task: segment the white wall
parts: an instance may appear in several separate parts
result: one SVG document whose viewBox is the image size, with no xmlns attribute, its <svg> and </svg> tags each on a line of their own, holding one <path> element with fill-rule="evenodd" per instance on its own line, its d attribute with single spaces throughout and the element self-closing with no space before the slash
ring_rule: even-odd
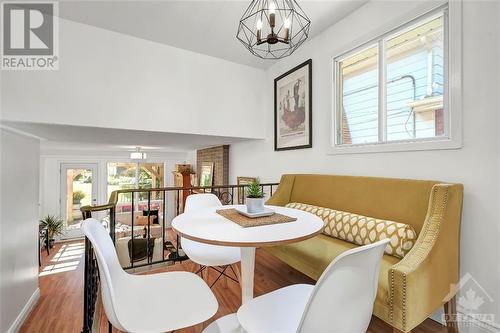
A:
<svg viewBox="0 0 500 333">
<path fill-rule="evenodd" d="M 260 125 L 262 105 L 262 83 L 265 77 L 263 70 L 192 52 L 71 21 L 60 19 L 60 53 L 59 71 L 3 71 L 2 76 L 2 117 L 6 120 L 143 130 L 255 138 L 262 138 L 265 133 Z"/>
<path fill-rule="evenodd" d="M 500 58 L 500 3 L 492 1 L 464 1 L 463 6 L 463 148 L 456 150 L 426 151 L 342 155 L 327 155 L 330 133 L 330 113 L 332 109 L 332 58 L 355 41 L 361 43 L 421 12 L 432 4 L 407 1 L 377 1 L 369 3 L 299 48 L 294 55 L 279 62 L 270 69 L 265 83 L 266 93 L 265 110 L 266 140 L 231 145 L 230 168 L 232 182 L 238 176 L 260 176 L 262 181 L 278 181 L 281 173 L 314 173 L 380 176 L 423 179 L 437 179 L 442 181 L 464 183 L 465 189 L 461 246 L 461 274 L 469 272 L 487 291 L 496 302 L 485 304 L 481 311 L 496 314 L 496 323 L 500 322 L 500 266 L 498 261 L 500 232 L 500 162 L 499 126 Z M 273 152 L 273 79 L 309 58 L 313 59 L 313 149 Z"/>
<path fill-rule="evenodd" d="M 23 319 L 39 296 L 38 287 L 38 262 L 37 233 L 39 202 L 38 198 L 39 190 L 39 140 L 20 135 L 0 128 L 1 169 L 0 230 L 0 332 L 11 332 L 18 328 Z"/>
</svg>

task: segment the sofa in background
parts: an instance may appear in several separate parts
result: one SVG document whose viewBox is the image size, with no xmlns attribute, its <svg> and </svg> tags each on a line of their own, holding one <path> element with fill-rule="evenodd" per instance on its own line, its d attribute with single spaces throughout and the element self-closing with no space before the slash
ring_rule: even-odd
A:
<svg viewBox="0 0 500 333">
<path fill-rule="evenodd" d="M 438 181 L 433 181 L 347 176 L 300 174 L 290 174 L 282 176 L 279 186 L 273 196 L 267 201 L 268 205 L 284 206 L 292 202 L 309 204 L 412 225 L 418 235 L 415 245 L 403 259 L 387 255 L 383 256 L 380 270 L 379 283 L 374 309 L 374 315 L 394 327 L 395 331 L 409 332 L 425 320 L 440 307 L 444 305 L 446 313 L 451 315 L 456 314 L 455 291 L 450 287 L 459 282 L 459 250 L 463 189 L 462 184 L 445 184 Z M 341 253 L 357 245 L 322 234 L 298 243 L 263 248 L 265 250 L 312 278 L 317 279 L 330 262 Z M 450 321 L 446 324 L 452 331 L 457 329 L 454 323 Z"/>
<path fill-rule="evenodd" d="M 128 245 L 130 237 L 122 237 L 115 240 L 115 244 L 118 257 L 121 267 L 131 267 L 130 253 Z M 152 255 L 151 262 L 157 262 L 162 261 L 163 257 L 163 244 L 161 238 L 155 238 L 154 243 L 153 253 Z M 134 261 L 134 264 L 137 265 L 148 264 L 147 258 L 139 261 Z M 136 251 L 133 252 L 136 253 Z"/>
</svg>

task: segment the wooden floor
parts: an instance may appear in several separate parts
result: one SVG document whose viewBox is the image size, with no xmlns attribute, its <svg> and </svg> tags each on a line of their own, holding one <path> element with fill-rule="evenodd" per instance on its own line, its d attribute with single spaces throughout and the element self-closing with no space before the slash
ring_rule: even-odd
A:
<svg viewBox="0 0 500 333">
<path fill-rule="evenodd" d="M 44 252 L 40 272 L 39 283 L 41 294 L 40 299 L 19 332 L 56 332 L 60 333 L 71 332 L 80 332 L 82 327 L 83 291 L 83 240 L 74 242 L 57 244 L 48 257 Z M 255 268 L 255 295 L 257 296 L 294 283 L 314 283 L 311 279 L 263 251 L 258 250 Z M 240 304 L 240 290 L 238 285 L 229 280 L 227 284 L 223 281 L 218 281 L 213 290 L 219 302 L 219 310 L 212 320 L 229 313 L 235 312 Z M 447 329 L 432 320 L 428 320 L 412 332 L 417 333 L 444 333 Z M 368 332 L 379 333 L 392 332 L 392 328 L 373 316 Z M 192 262 L 186 262 L 157 270 L 162 271 L 184 270 L 193 271 L 197 268 Z M 188 333 L 201 332 L 210 321 L 193 327 L 176 331 L 176 333 Z M 107 321 L 102 310 L 100 332 L 107 332 Z M 211 273 L 208 277 L 210 283 L 216 275 Z"/>
</svg>

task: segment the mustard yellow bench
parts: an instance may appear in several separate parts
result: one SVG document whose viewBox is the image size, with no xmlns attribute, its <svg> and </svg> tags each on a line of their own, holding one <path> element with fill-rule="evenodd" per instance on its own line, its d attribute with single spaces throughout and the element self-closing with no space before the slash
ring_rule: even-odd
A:
<svg viewBox="0 0 500 333">
<path fill-rule="evenodd" d="M 291 174 L 283 175 L 278 188 L 266 204 L 282 206 L 292 202 L 304 203 L 367 216 L 404 223 L 413 226 L 418 235 L 415 245 L 403 259 L 384 254 L 381 265 L 378 290 L 374 308 L 374 315 L 391 325 L 397 331 L 409 332 L 421 323 L 444 304 L 446 314 L 456 314 L 454 291 L 450 292 L 450 286 L 459 282 L 459 247 L 463 189 L 462 184 L 444 184 L 437 181 L 432 181 L 329 175 Z M 317 280 L 329 263 L 341 253 L 357 245 L 322 234 L 313 238 L 299 243 L 278 246 L 266 247 L 265 250 L 312 278 Z M 455 324 L 450 321 L 447 326 L 457 332 Z"/>
</svg>

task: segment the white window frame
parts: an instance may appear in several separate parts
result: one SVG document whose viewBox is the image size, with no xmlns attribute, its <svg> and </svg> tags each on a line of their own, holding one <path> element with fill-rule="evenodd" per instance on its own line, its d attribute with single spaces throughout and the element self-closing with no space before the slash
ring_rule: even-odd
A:
<svg viewBox="0 0 500 333">
<path fill-rule="evenodd" d="M 329 154 L 341 154 L 412 151 L 443 149 L 458 149 L 462 147 L 462 20 L 462 1 L 451 1 L 406 20 L 406 22 L 397 22 L 394 28 L 362 44 L 352 48 L 335 56 L 331 59 L 332 69 L 332 93 L 331 134 L 329 140 Z M 338 60 L 368 48 L 378 45 L 379 67 L 379 82 L 385 82 L 385 58 L 384 49 L 381 45 L 383 41 L 412 27 L 420 21 L 434 16 L 443 11 L 448 11 L 444 16 L 444 62 L 444 72 L 445 76 L 443 101 L 445 110 L 444 115 L 445 134 L 441 137 L 435 137 L 393 141 L 386 141 L 385 116 L 385 85 L 379 86 L 379 125 L 383 130 L 379 132 L 379 142 L 358 144 L 339 144 L 340 115 L 339 108 L 340 99 L 337 95 L 340 91 L 340 80 Z"/>
</svg>

